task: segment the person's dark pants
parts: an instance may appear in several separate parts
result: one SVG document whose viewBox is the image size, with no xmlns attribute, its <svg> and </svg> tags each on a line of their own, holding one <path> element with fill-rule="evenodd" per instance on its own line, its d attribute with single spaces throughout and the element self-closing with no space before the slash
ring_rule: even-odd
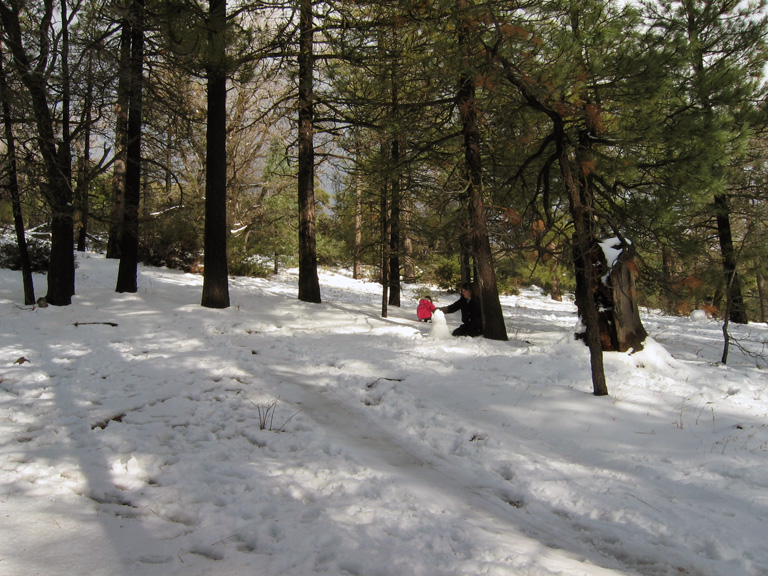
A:
<svg viewBox="0 0 768 576">
<path fill-rule="evenodd" d="M 476 337 L 482 335 L 482 329 L 474 329 L 469 326 L 465 324 L 462 324 L 452 332 L 452 336 L 465 336 Z"/>
</svg>

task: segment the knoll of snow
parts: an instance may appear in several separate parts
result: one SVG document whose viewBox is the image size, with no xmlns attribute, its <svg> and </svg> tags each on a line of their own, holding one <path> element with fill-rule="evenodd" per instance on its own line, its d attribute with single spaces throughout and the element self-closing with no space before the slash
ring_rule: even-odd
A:
<svg viewBox="0 0 768 576">
<path fill-rule="evenodd" d="M 658 576 L 763 576 L 768 574 L 768 381 L 765 325 L 730 326 L 741 347 L 732 346 L 729 366 L 715 365 L 722 348 L 720 325 L 645 313 L 642 320 L 651 336 L 642 352 L 604 355 L 610 397 L 592 396 L 587 349 L 571 337 L 577 320 L 573 303 L 550 301 L 536 289 L 502 299 L 510 341 L 429 337 L 434 325 L 416 321 L 412 287 L 406 287 L 403 306 L 380 318 L 380 286 L 329 272 L 321 273 L 322 305 L 298 302 L 295 270 L 269 280 L 233 278 L 230 284 L 232 306 L 224 311 L 200 308 L 202 278 L 174 271 L 141 267 L 138 294 L 115 294 L 117 263 L 89 253 L 79 258 L 78 293 L 70 307 L 22 307 L 21 274 L 0 269 L 0 575 L 197 576 L 373 575 Z M 45 293 L 44 277 L 36 276 L 37 293 Z M 442 294 L 438 305 L 450 304 L 456 297 Z M 448 315 L 448 328 L 456 327 L 459 315 Z"/>
</svg>

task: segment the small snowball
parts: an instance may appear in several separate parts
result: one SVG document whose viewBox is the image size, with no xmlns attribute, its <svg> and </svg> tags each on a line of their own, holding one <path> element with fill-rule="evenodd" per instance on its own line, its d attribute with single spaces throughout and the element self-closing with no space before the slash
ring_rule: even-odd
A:
<svg viewBox="0 0 768 576">
<path fill-rule="evenodd" d="M 691 312 L 690 317 L 691 320 L 697 322 L 705 322 L 710 318 L 705 310 L 698 309 Z"/>
</svg>

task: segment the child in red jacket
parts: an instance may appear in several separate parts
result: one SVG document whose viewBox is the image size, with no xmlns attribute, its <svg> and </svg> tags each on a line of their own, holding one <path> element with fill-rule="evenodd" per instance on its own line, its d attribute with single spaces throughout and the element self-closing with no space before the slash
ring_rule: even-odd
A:
<svg viewBox="0 0 768 576">
<path fill-rule="evenodd" d="M 427 322 L 431 320 L 432 314 L 437 308 L 433 303 L 431 297 L 427 296 L 419 301 L 417 309 L 417 317 L 423 322 Z"/>
</svg>

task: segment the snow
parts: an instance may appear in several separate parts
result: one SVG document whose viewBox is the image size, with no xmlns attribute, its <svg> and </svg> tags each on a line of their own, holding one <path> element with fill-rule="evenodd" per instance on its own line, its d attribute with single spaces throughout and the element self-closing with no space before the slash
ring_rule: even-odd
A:
<svg viewBox="0 0 768 576">
<path fill-rule="evenodd" d="M 692 311 L 690 315 L 690 320 L 698 322 L 707 322 L 710 318 L 709 314 L 705 310 L 701 309 L 697 309 Z"/>
<path fill-rule="evenodd" d="M 445 315 L 441 310 L 435 310 L 432 315 L 431 319 L 432 323 L 429 334 L 429 337 L 433 339 L 451 339 L 451 332 L 448 327 Z"/>
<path fill-rule="evenodd" d="M 768 575 L 768 373 L 768 329 L 764 325 L 731 326 L 742 347 L 731 347 L 729 366 L 713 364 L 721 356 L 721 326 L 717 321 L 642 314 L 650 337 L 641 353 L 605 355 L 610 397 L 592 396 L 587 349 L 572 337 L 577 318 L 572 302 L 554 302 L 535 288 L 502 299 L 510 341 L 431 337 L 435 325 L 416 321 L 415 287 L 406 287 L 403 305 L 381 319 L 379 285 L 353 280 L 344 272 L 321 272 L 322 305 L 298 302 L 295 270 L 271 279 L 231 279 L 231 307 L 222 311 L 200 307 L 202 277 L 164 269 L 141 268 L 138 294 L 115 294 L 117 263 L 89 253 L 78 259 L 78 294 L 70 307 L 22 307 L 21 274 L 0 269 L 0 571 L 1 576 L 66 575 L 327 575 L 704 576 Z M 438 305 L 449 305 L 456 296 L 440 293 Z M 44 277 L 36 276 L 37 291 L 44 294 Z M 447 316 L 448 329 L 456 327 L 457 315 Z"/>
<path fill-rule="evenodd" d="M 609 270 L 613 268 L 620 257 L 622 253 L 623 249 L 621 242 L 618 238 L 612 238 L 601 241 L 599 245 L 603 252 L 607 263 L 607 267 Z"/>
</svg>

